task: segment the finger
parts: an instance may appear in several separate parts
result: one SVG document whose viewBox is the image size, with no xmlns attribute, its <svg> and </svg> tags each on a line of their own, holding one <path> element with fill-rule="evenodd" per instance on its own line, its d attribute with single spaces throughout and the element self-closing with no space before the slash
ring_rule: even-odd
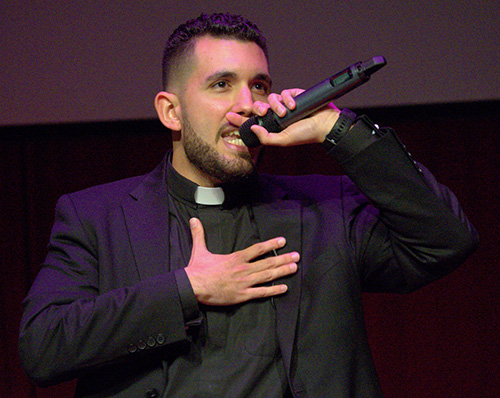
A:
<svg viewBox="0 0 500 398">
<path fill-rule="evenodd" d="M 233 126 L 239 127 L 249 119 L 249 117 L 230 111 L 226 114 L 226 118 L 230 124 L 235 125 Z M 252 111 L 253 115 L 261 116 L 261 117 L 265 115 L 270 107 L 269 104 L 260 101 L 256 101 L 253 106 Z"/>
<path fill-rule="evenodd" d="M 306 90 L 296 88 L 295 89 L 291 89 L 283 90 L 281 94 L 283 103 L 290 109 L 294 109 L 296 105 L 294 97 L 295 97 L 305 91 Z"/>
<path fill-rule="evenodd" d="M 259 272 L 263 270 L 277 268 L 283 265 L 289 264 L 296 263 L 300 260 L 300 255 L 296 252 L 290 252 L 285 254 L 269 256 L 260 259 L 251 263 L 253 272 Z"/>
<path fill-rule="evenodd" d="M 254 287 L 246 289 L 242 293 L 242 301 L 246 301 L 254 299 L 269 297 L 279 295 L 284 293 L 288 290 L 288 286 L 284 284 L 279 285 L 265 286 Z"/>
<path fill-rule="evenodd" d="M 278 256 L 267 257 L 251 264 L 255 266 L 255 271 L 278 268 L 284 265 L 296 264 L 300 259 L 299 253 L 295 252 L 286 253 Z"/>
<path fill-rule="evenodd" d="M 284 106 L 282 96 L 278 94 L 273 93 L 268 96 L 268 101 L 271 108 L 277 115 L 281 117 L 285 116 L 286 112 L 287 112 L 287 108 Z"/>
<path fill-rule="evenodd" d="M 248 280 L 250 282 L 250 286 L 257 286 L 275 281 L 276 280 L 295 273 L 298 269 L 298 265 L 295 263 L 288 263 L 290 264 L 283 265 L 277 268 L 273 269 L 267 269 L 260 272 L 249 275 Z"/>
<path fill-rule="evenodd" d="M 226 115 L 226 120 L 227 118 L 228 122 L 237 127 L 240 127 L 247 119 L 248 121 L 248 117 L 246 117 L 234 112 L 228 112 Z"/>
<path fill-rule="evenodd" d="M 297 261 L 298 263 L 300 256 L 295 252 L 276 257 L 270 257 L 248 265 L 249 278 L 251 278 L 251 285 L 256 285 L 268 282 L 296 272 L 298 268 Z"/>
<path fill-rule="evenodd" d="M 203 226 L 200 220 L 196 218 L 191 218 L 189 221 L 190 228 L 193 241 L 193 246 L 192 251 L 193 253 L 200 250 L 206 250 L 205 236 Z"/>
<path fill-rule="evenodd" d="M 268 132 L 264 127 L 257 125 L 252 125 L 251 128 L 252 132 L 254 132 L 257 137 L 262 145 L 273 146 L 285 146 L 292 145 L 292 141 L 290 137 L 286 132 L 282 132 L 278 133 Z"/>
<path fill-rule="evenodd" d="M 253 106 L 253 114 L 260 116 L 262 116 L 266 115 L 270 106 L 269 104 L 261 101 L 256 101 Z"/>
<path fill-rule="evenodd" d="M 240 252 L 242 257 L 240 258 L 245 262 L 249 262 L 274 250 L 282 248 L 286 245 L 286 239 L 283 237 L 278 237 L 266 241 L 257 243 L 245 249 Z"/>
</svg>

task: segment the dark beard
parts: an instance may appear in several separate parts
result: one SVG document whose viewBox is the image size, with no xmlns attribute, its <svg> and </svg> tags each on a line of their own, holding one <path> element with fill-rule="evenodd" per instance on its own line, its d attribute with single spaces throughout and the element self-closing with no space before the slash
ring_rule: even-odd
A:
<svg viewBox="0 0 500 398">
<path fill-rule="evenodd" d="M 227 160 L 217 152 L 217 150 L 199 137 L 191 126 L 187 117 L 184 117 L 184 150 L 189 161 L 200 170 L 203 174 L 214 180 L 220 184 L 231 182 L 235 182 L 253 173 L 255 167 L 250 153 L 239 153 L 238 158 L 232 161 Z M 217 139 L 222 139 L 219 133 Z"/>
</svg>

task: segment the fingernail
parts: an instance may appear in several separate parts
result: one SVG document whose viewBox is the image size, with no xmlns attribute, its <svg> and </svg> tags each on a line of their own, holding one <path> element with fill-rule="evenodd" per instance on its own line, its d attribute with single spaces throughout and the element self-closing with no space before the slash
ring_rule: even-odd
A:
<svg viewBox="0 0 500 398">
<path fill-rule="evenodd" d="M 192 218 L 189 221 L 190 227 L 192 228 L 196 227 L 196 219 Z"/>
<path fill-rule="evenodd" d="M 278 244 L 281 246 L 279 247 L 283 247 L 286 243 L 286 239 L 284 238 L 279 238 L 278 240 Z"/>
<path fill-rule="evenodd" d="M 292 260 L 295 262 L 299 261 L 300 257 L 301 256 L 297 253 L 293 253 L 292 256 Z"/>
</svg>

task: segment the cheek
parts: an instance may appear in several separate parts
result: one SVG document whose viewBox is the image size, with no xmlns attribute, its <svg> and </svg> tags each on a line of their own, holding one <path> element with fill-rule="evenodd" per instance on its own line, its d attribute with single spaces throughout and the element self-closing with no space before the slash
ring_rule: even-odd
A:
<svg viewBox="0 0 500 398">
<path fill-rule="evenodd" d="M 220 121 L 224 119 L 226 114 L 230 109 L 230 105 L 225 101 L 214 99 L 208 99 L 191 105 L 189 114 L 193 117 L 198 118 L 202 124 L 205 121 L 213 123 L 213 122 Z"/>
<path fill-rule="evenodd" d="M 225 125 L 229 124 L 226 115 L 231 108 L 231 103 L 224 98 L 209 96 L 192 95 L 190 98 L 187 92 L 182 105 L 182 117 L 184 124 L 189 123 L 193 131 L 201 138 L 208 143 L 214 143 L 218 136 L 218 131 Z"/>
<path fill-rule="evenodd" d="M 209 135 L 212 134 L 216 134 L 220 128 L 229 123 L 226 117 L 228 110 L 223 104 L 217 103 L 211 103 L 204 107 L 201 107 L 198 112 L 194 110 L 197 121 L 200 128 L 204 130 L 199 132 Z"/>
</svg>

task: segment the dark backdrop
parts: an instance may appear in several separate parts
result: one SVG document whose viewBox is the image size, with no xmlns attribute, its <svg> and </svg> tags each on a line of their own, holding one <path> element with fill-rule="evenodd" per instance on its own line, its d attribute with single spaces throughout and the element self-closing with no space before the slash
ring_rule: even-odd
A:
<svg viewBox="0 0 500 398">
<path fill-rule="evenodd" d="M 298 87 L 307 88 L 350 65 L 380 55 L 387 57 L 388 66 L 375 75 L 369 84 L 359 88 L 341 99 L 344 106 L 372 107 L 376 106 L 441 103 L 500 99 L 500 65 L 499 61 L 500 11 L 497 0 L 425 0 L 411 1 L 389 0 L 297 0 L 293 1 L 247 0 L 93 0 L 65 0 L 35 1 L 0 0 L 0 88 L 0 125 L 9 125 L 151 118 L 156 116 L 152 101 L 161 86 L 161 56 L 166 39 L 177 25 L 202 13 L 227 12 L 245 15 L 257 24 L 268 38 L 274 91 L 279 92 L 284 88 Z"/>
<path fill-rule="evenodd" d="M 480 249 L 461 269 L 432 285 L 408 295 L 366 295 L 365 301 L 370 342 L 386 396 L 414 398 L 431 397 L 500 397 L 499 303 L 498 230 L 500 225 L 498 176 L 499 164 L 497 152 L 499 148 L 500 101 L 391 107 L 370 109 L 366 112 L 379 124 L 395 127 L 415 158 L 431 169 L 441 182 L 452 188 L 479 231 L 481 239 Z M 71 397 L 73 389 L 73 382 L 46 389 L 34 388 L 20 367 L 17 351 L 18 326 L 21 313 L 21 303 L 45 255 L 45 249 L 53 219 L 55 202 L 61 194 L 105 182 L 147 172 L 160 161 L 169 145 L 168 135 L 156 120 L 1 127 L 0 156 L 1 199 L 0 238 L 1 246 L 0 397 Z M 285 174 L 340 172 L 319 146 L 311 145 L 303 148 L 280 149 L 266 148 L 261 166 L 262 171 Z"/>
</svg>

